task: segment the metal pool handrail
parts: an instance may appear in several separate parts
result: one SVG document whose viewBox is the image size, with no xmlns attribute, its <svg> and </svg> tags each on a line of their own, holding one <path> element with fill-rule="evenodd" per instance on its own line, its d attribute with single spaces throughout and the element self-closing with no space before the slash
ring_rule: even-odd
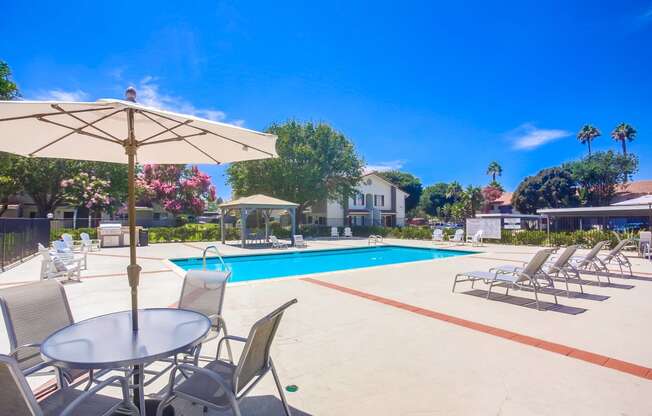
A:
<svg viewBox="0 0 652 416">
<path fill-rule="evenodd" d="M 215 252 L 222 265 L 224 270 L 228 272 L 229 269 L 227 265 L 224 261 L 216 245 L 209 245 L 203 250 L 202 263 L 203 270 L 206 270 L 206 256 L 209 249 L 213 249 Z"/>
<path fill-rule="evenodd" d="M 383 243 L 383 236 L 379 235 L 373 235 L 373 234 L 369 236 L 368 241 L 368 245 L 371 246 L 373 241 L 373 245 L 377 245 L 379 242 L 380 239 L 380 243 Z"/>
</svg>

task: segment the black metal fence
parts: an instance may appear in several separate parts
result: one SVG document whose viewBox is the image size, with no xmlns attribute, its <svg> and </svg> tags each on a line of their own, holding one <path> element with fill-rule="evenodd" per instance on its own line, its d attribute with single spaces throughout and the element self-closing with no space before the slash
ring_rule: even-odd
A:
<svg viewBox="0 0 652 416">
<path fill-rule="evenodd" d="M 40 243 L 47 247 L 49 245 L 50 233 L 50 219 L 2 218 L 0 218 L 0 268 L 4 271 L 5 267 L 38 252 L 37 244 Z"/>
</svg>

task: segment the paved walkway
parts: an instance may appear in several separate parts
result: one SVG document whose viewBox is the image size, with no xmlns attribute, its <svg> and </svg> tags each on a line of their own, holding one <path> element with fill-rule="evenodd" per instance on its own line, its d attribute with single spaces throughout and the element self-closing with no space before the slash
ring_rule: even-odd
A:
<svg viewBox="0 0 652 416">
<path fill-rule="evenodd" d="M 358 415 L 574 414 L 579 415 L 652 414 L 652 335 L 648 327 L 652 317 L 652 263 L 633 258 L 635 277 L 629 279 L 613 278 L 611 287 L 585 286 L 585 295 L 568 299 L 560 292 L 558 307 L 551 303 L 552 296 L 541 295 L 549 310 L 538 312 L 531 306 L 532 293 L 516 291 L 505 297 L 499 288 L 493 300 L 484 300 L 484 285 L 459 284 L 455 294 L 450 292 L 454 273 L 527 260 L 537 248 L 493 245 L 480 248 L 476 255 L 319 274 L 294 278 L 234 284 L 227 290 L 225 314 L 231 333 L 245 335 L 253 321 L 294 296 L 300 302 L 286 313 L 273 352 L 283 384 L 298 384 L 299 392 L 286 394 L 298 414 L 329 415 Z M 130 307 L 126 275 L 127 249 L 120 248 L 89 255 L 89 270 L 83 273 L 83 282 L 65 285 L 76 320 Z M 177 301 L 182 279 L 164 260 L 171 257 L 200 256 L 205 243 L 151 245 L 138 250 L 143 271 L 139 297 L 142 307 L 169 306 Z M 246 414 L 282 414 L 271 377 L 255 389 L 255 397 L 245 401 Z M 0 275 L 0 287 L 37 280 L 41 260 L 35 259 Z M 366 240 L 309 241 L 312 248 L 328 248 L 367 245 Z M 258 254 L 266 250 L 244 250 L 229 246 L 220 248 L 225 254 Z M 433 247 L 429 242 L 387 240 L 391 243 Z M 183 414 L 202 414 L 192 407 Z M 3 338 L 0 347 L 7 349 Z"/>
</svg>

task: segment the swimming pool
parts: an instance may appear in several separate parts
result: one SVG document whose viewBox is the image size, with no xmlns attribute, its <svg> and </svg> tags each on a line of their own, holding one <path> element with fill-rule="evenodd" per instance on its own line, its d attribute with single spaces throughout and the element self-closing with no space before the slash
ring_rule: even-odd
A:
<svg viewBox="0 0 652 416">
<path fill-rule="evenodd" d="M 472 254 L 468 251 L 447 250 L 398 246 L 379 246 L 373 247 L 301 251 L 294 251 L 281 253 L 238 256 L 223 256 L 224 261 L 232 271 L 231 282 L 259 280 L 290 276 L 360 268 L 443 258 Z M 202 269 L 202 258 L 171 259 L 172 262 L 183 270 Z M 207 270 L 222 270 L 222 265 L 217 257 L 207 257 Z"/>
</svg>

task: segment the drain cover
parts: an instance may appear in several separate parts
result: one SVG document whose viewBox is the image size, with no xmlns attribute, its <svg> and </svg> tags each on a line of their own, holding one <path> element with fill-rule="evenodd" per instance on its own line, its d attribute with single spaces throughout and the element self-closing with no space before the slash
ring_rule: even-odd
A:
<svg viewBox="0 0 652 416">
<path fill-rule="evenodd" d="M 286 386 L 286 391 L 290 392 L 294 392 L 298 391 L 298 386 L 296 385 L 290 385 Z"/>
</svg>

